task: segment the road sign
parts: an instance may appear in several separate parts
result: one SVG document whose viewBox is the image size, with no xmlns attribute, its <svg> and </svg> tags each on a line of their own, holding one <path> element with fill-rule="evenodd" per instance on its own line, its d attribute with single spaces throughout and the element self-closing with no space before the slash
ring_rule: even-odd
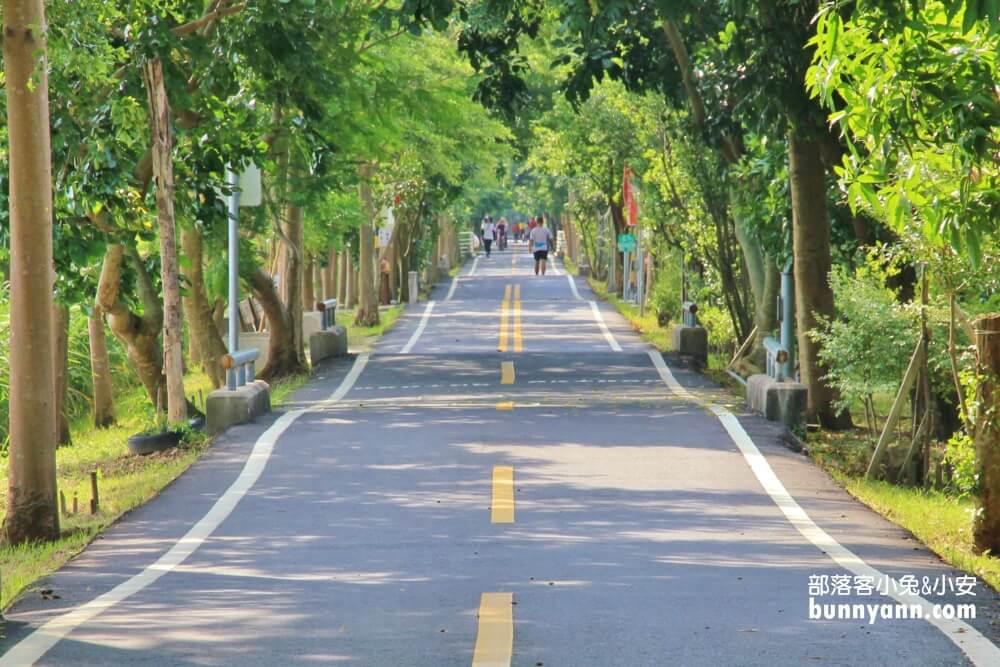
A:
<svg viewBox="0 0 1000 667">
<path fill-rule="evenodd" d="M 618 237 L 618 248 L 620 252 L 634 252 L 636 248 L 636 238 L 634 234 L 620 234 Z"/>
</svg>

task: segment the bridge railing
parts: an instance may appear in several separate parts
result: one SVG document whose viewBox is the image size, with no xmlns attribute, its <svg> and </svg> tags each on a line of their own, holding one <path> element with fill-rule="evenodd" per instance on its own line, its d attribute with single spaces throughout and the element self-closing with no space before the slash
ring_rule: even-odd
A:
<svg viewBox="0 0 1000 667">
<path fill-rule="evenodd" d="M 682 321 L 685 326 L 699 326 L 697 316 L 698 307 L 696 303 L 689 301 L 685 301 L 682 305 Z"/>
<path fill-rule="evenodd" d="M 335 326 L 335 314 L 338 303 L 338 299 L 328 299 L 316 302 L 316 310 L 321 313 L 321 330 L 327 330 Z"/>
<path fill-rule="evenodd" d="M 222 357 L 221 365 L 227 372 L 227 387 L 230 391 L 234 391 L 238 388 L 254 381 L 255 362 L 259 356 L 259 350 L 255 348 L 249 348 L 229 353 Z"/>
</svg>

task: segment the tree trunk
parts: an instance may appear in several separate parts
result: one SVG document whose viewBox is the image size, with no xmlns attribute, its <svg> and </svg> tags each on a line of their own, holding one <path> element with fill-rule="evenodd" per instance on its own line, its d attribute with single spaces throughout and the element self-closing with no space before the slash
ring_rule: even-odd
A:
<svg viewBox="0 0 1000 667">
<path fill-rule="evenodd" d="M 1000 314 L 995 313 L 978 318 L 975 323 L 976 343 L 980 377 L 978 414 L 974 432 L 978 486 L 979 511 L 974 514 L 974 543 L 979 552 L 990 551 L 993 555 L 1000 554 L 1000 415 L 997 410 L 1000 405 Z"/>
<path fill-rule="evenodd" d="M 348 257 L 348 307 L 354 310 L 357 306 L 359 301 L 359 271 L 352 258 Z"/>
<path fill-rule="evenodd" d="M 326 264 L 323 268 L 321 277 L 323 300 L 337 299 L 337 285 L 338 255 L 336 249 L 329 249 L 327 253 Z"/>
<path fill-rule="evenodd" d="M 829 220 L 826 203 L 825 171 L 821 156 L 821 145 L 815 138 L 803 138 L 793 131 L 789 135 L 790 180 L 793 215 L 793 242 L 797 337 L 801 378 L 808 389 L 807 419 L 817 420 L 827 428 L 840 429 L 849 428 L 852 424 L 849 411 L 838 414 L 833 404 L 839 396 L 823 379 L 826 369 L 819 359 L 820 344 L 808 334 L 817 327 L 818 317 L 832 318 L 835 314 L 833 294 L 828 281 L 831 265 Z"/>
<path fill-rule="evenodd" d="M 99 306 L 96 306 L 88 319 L 88 327 L 92 384 L 94 425 L 98 428 L 105 428 L 115 423 L 113 388 L 111 379 L 103 316 Z"/>
<path fill-rule="evenodd" d="M 283 230 L 288 241 L 285 245 L 285 271 L 282 277 L 282 295 L 288 315 L 286 322 L 290 329 L 292 350 L 297 359 L 296 366 L 305 369 L 305 355 L 303 333 L 303 285 L 304 281 L 303 210 L 299 205 L 289 204 L 285 207 Z M 274 340 L 272 335 L 272 345 Z"/>
<path fill-rule="evenodd" d="M 362 170 L 362 181 L 360 187 L 360 194 L 362 201 L 365 218 L 359 229 L 358 307 L 355 318 L 355 324 L 359 326 L 376 326 L 379 322 L 379 314 L 374 285 L 374 265 L 373 229 L 374 209 L 371 188 L 368 180 L 372 175 L 373 169 L 370 165 Z"/>
<path fill-rule="evenodd" d="M 66 401 L 68 389 L 68 346 L 70 315 L 69 308 L 60 304 L 55 303 L 53 313 L 53 325 L 54 329 L 53 344 L 53 351 L 55 374 L 54 388 L 55 408 L 55 417 L 57 425 L 57 442 L 58 446 L 68 445 L 72 444 L 69 422 L 66 407 Z"/>
<path fill-rule="evenodd" d="M 348 295 L 347 287 L 348 287 L 350 271 L 349 270 L 349 251 L 346 246 L 339 252 L 339 277 L 337 286 L 338 290 L 337 298 L 341 307 L 347 307 Z"/>
<path fill-rule="evenodd" d="M 161 411 L 165 408 L 166 388 L 163 372 L 162 349 L 158 344 L 163 320 L 162 305 L 143 262 L 134 248 L 117 245 L 110 245 L 106 254 L 98 286 L 97 303 L 100 310 L 108 315 L 108 324 L 112 331 L 123 343 L 130 363 L 143 385 L 152 404 Z M 120 301 L 118 294 L 121 276 L 121 264 L 126 253 L 137 271 L 137 286 L 143 305 L 143 317 L 135 315 Z"/>
<path fill-rule="evenodd" d="M 187 400 L 184 392 L 183 345 L 183 324 L 176 242 L 176 234 L 173 199 L 174 187 L 170 109 L 164 84 L 162 64 L 158 57 L 147 61 L 143 67 L 143 77 L 146 86 L 153 153 L 153 169 L 156 185 L 157 215 L 159 226 L 161 277 L 164 307 L 163 350 L 167 392 L 167 419 L 172 424 L 185 423 L 187 418 Z"/>
<path fill-rule="evenodd" d="M 780 290 L 780 275 L 774 261 L 763 250 L 758 240 L 748 232 L 740 221 L 736 221 L 736 236 L 743 253 L 755 305 L 754 318 L 757 332 L 753 346 L 746 356 L 752 368 L 745 369 L 761 373 L 766 363 L 764 344 L 764 339 L 771 334 L 777 325 L 777 296 Z"/>
<path fill-rule="evenodd" d="M 317 263 L 313 253 L 307 253 L 303 271 L 302 310 L 306 312 L 315 310 L 316 306 L 315 276 Z"/>
<path fill-rule="evenodd" d="M 181 236 L 182 249 L 190 265 L 188 277 L 189 286 L 188 293 L 183 300 L 184 309 L 191 336 L 191 348 L 199 350 L 200 364 L 210 379 L 214 388 L 220 388 L 225 382 L 225 371 L 221 365 L 221 359 L 228 352 L 214 319 L 215 307 L 209 302 L 205 292 L 203 246 L 203 235 L 199 229 L 182 229 Z"/>
<path fill-rule="evenodd" d="M 258 375 L 263 379 L 269 381 L 288 376 L 308 372 L 304 360 L 297 355 L 293 341 L 294 332 L 289 311 L 282 302 L 270 276 L 260 268 L 255 268 L 245 277 L 262 308 L 269 324 L 269 358 L 267 363 Z"/>
<path fill-rule="evenodd" d="M 45 22 L 43 0 L 3 0 L 4 39 L 3 44 L 8 141 L 11 305 L 8 479 L 7 510 L 2 527 L 2 544 L 13 545 L 36 540 L 53 540 L 59 538 L 59 517 L 57 509 L 55 452 L 57 435 L 54 419 L 53 389 L 55 374 L 52 351 L 53 327 L 53 302 L 52 191 Z"/>
</svg>

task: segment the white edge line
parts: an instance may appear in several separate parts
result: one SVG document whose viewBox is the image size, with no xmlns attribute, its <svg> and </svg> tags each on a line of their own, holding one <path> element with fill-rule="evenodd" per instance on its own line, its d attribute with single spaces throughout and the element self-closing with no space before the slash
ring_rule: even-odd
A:
<svg viewBox="0 0 1000 667">
<path fill-rule="evenodd" d="M 447 302 L 451 300 L 456 290 L 458 284 L 459 276 L 457 273 L 452 280 L 451 285 L 444 301 Z"/>
<path fill-rule="evenodd" d="M 268 462 L 278 438 L 301 416 L 310 410 L 291 410 L 280 417 L 258 438 L 240 474 L 203 517 L 160 558 L 140 572 L 98 597 L 70 611 L 50 620 L 22 640 L 0 657 L 0 667 L 22 667 L 33 664 L 74 629 L 149 586 L 182 563 L 203 544 L 232 512 L 240 501 L 258 480 Z M 351 389 L 366 365 L 370 355 L 363 354 L 357 357 L 350 371 L 333 394 L 320 405 L 327 405 L 339 401 Z"/>
<path fill-rule="evenodd" d="M 618 352 L 623 352 L 621 347 L 610 331 L 604 319 L 596 302 L 591 300 L 589 303 L 595 319 L 602 333 L 613 351 Z"/>
<path fill-rule="evenodd" d="M 889 582 L 889 595 L 901 604 L 921 606 L 924 619 L 936 627 L 976 665 L 982 667 L 1000 665 L 1000 649 L 976 629 L 963 621 L 932 618 L 933 604 L 921 596 L 905 593 L 894 579 L 871 566 L 820 528 L 789 493 L 736 417 L 725 407 L 701 400 L 679 384 L 658 351 L 649 350 L 648 353 L 662 380 L 672 392 L 685 399 L 705 406 L 717 416 L 764 490 L 798 532 L 817 548 L 826 554 L 837 564 L 855 575 L 872 577 Z"/>
<path fill-rule="evenodd" d="M 400 354 L 409 354 L 418 341 L 426 327 L 431 313 L 434 307 L 436 302 L 432 300 L 428 302 L 424 312 L 418 325 L 411 337 L 401 351 Z"/>
<path fill-rule="evenodd" d="M 475 273 L 477 269 L 478 264 L 480 260 L 481 256 L 477 254 L 474 260 L 471 268 L 469 272 L 466 277 L 472 277 Z"/>
<path fill-rule="evenodd" d="M 579 292 L 574 279 L 572 275 L 567 273 L 566 277 L 570 285 L 573 295 L 576 300 L 583 300 L 583 299 Z"/>
</svg>

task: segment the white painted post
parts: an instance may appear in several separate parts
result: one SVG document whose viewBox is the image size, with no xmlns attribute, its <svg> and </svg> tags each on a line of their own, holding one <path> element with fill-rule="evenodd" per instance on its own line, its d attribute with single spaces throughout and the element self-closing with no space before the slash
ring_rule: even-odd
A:
<svg viewBox="0 0 1000 667">
<path fill-rule="evenodd" d="M 419 298 L 419 294 L 418 290 L 419 286 L 418 279 L 418 273 L 415 271 L 410 271 L 408 275 L 409 285 L 409 303 L 414 304 L 418 302 Z"/>
</svg>

